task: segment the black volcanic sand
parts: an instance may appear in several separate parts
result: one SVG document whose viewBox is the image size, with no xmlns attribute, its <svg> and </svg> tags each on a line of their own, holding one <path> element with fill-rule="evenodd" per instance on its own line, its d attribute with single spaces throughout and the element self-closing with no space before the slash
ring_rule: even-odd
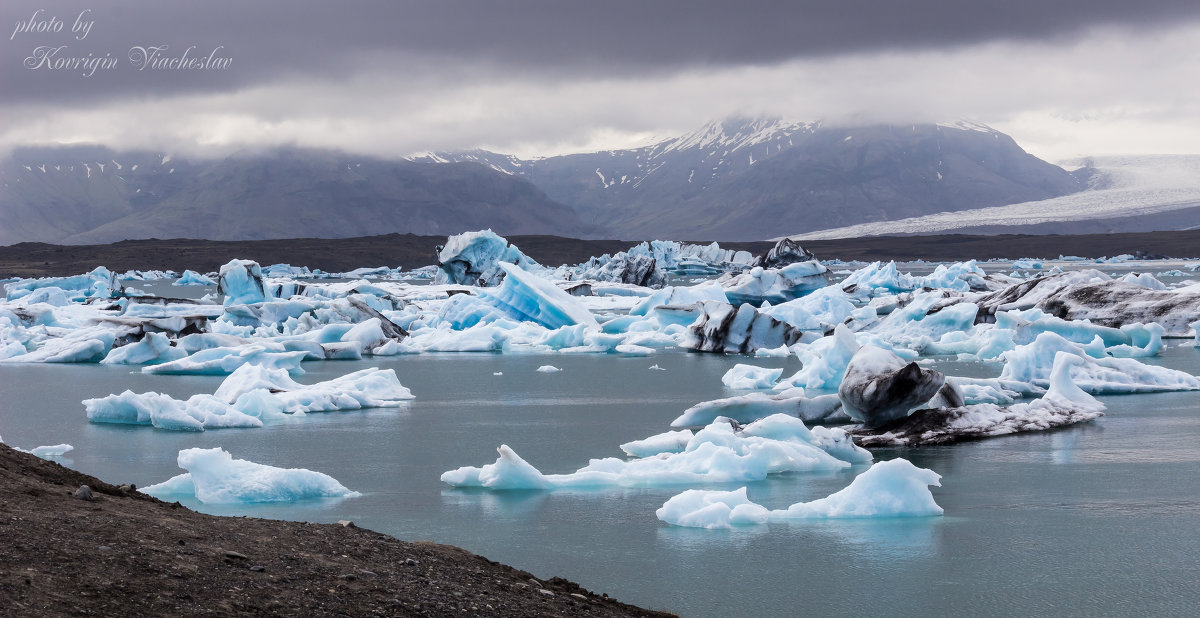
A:
<svg viewBox="0 0 1200 618">
<path fill-rule="evenodd" d="M 540 582 L 529 573 L 505 566 L 453 546 L 406 542 L 359 527 L 205 515 L 131 491 L 0 445 L 0 616 L 34 616 L 80 614 L 110 616 L 208 615 L 429 616 L 670 616 L 614 601 L 558 577 Z M 88 485 L 95 498 L 89 502 L 73 497 L 80 485 Z"/>
<path fill-rule="evenodd" d="M 301 239 L 241 241 L 213 241 L 186 239 L 125 241 L 106 245 L 53 245 L 33 242 L 0 247 L 0 277 L 63 276 L 83 273 L 101 265 L 120 272 L 132 269 L 211 272 L 233 258 L 253 259 L 263 265 L 285 263 L 338 273 L 361 267 L 386 266 L 410 269 L 436 263 L 435 248 L 446 241 L 446 236 L 389 235 L 339 239 Z M 1200 257 L 1200 230 L 1078 235 L 957 235 L 873 237 L 852 239 L 806 241 L 801 244 L 821 258 L 863 261 L 924 259 L 930 261 L 1027 257 L 1053 258 L 1063 254 L 1092 258 L 1125 254 L 1178 257 Z M 639 241 L 611 240 L 584 240 L 551 236 L 509 236 L 510 240 L 529 256 L 546 265 L 575 264 L 606 253 L 611 254 L 627 249 Z M 760 255 L 773 246 L 772 242 L 722 242 L 721 247 Z"/>
</svg>

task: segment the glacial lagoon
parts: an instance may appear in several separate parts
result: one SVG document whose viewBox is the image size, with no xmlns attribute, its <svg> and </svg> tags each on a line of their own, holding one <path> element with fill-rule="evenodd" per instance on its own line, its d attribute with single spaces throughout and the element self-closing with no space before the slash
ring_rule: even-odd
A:
<svg viewBox="0 0 1200 618">
<path fill-rule="evenodd" d="M 217 506 L 184 501 L 201 512 L 327 522 L 345 519 L 401 538 L 454 544 L 545 577 L 562 576 L 629 602 L 691 616 L 843 614 L 882 610 L 891 615 L 1188 615 L 1200 593 L 1195 557 L 1200 551 L 1200 448 L 1200 395 L 1190 392 L 1100 397 L 1108 408 L 1102 419 L 1068 428 L 936 447 L 872 449 L 878 461 L 900 456 L 942 475 L 942 486 L 931 488 L 944 517 L 825 521 L 711 530 L 672 527 L 655 519 L 654 511 L 683 488 L 492 492 L 449 488 L 437 479 L 446 469 L 493 462 L 497 445 L 507 444 L 544 472 L 568 472 L 598 457 L 621 456 L 618 444 L 662 432 L 681 411 L 696 402 L 730 395 L 720 377 L 738 362 L 797 371 L 796 358 L 758 358 L 666 351 L 651 356 L 442 354 L 306 363 L 300 382 L 312 383 L 371 366 L 394 369 L 416 398 L 401 407 L 309 415 L 301 422 L 271 424 L 260 430 L 160 431 L 148 427 L 87 423 L 80 400 L 122 390 L 159 391 L 180 398 L 215 390 L 220 376 L 156 376 L 125 367 L 86 365 L 11 365 L 0 367 L 4 394 L 0 407 L 0 434 L 8 444 L 27 447 L 65 442 L 75 446 L 62 463 L 113 482 L 157 483 L 181 472 L 174 461 L 180 448 L 221 446 L 238 458 L 284 467 L 302 467 L 325 472 L 363 495 L 357 498 L 284 504 Z M 828 495 L 847 485 L 865 466 L 841 472 L 787 474 L 748 484 L 749 498 L 774 509 Z M 1200 353 L 1190 340 L 1173 340 L 1161 356 L 1147 360 L 1200 375 Z M 935 366 L 954 376 L 995 376 L 999 365 L 939 359 Z M 547 361 L 562 369 L 558 374 L 536 372 Z"/>
</svg>

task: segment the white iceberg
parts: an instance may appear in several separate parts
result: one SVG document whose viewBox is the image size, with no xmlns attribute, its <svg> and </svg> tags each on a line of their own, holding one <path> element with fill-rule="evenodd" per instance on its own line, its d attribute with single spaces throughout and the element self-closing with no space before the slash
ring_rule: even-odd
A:
<svg viewBox="0 0 1200 618">
<path fill-rule="evenodd" d="M 289 502 L 318 498 L 344 498 L 361 496 L 358 492 L 351 491 L 326 474 L 304 469 L 279 468 L 232 458 L 231 454 L 218 447 L 209 449 L 193 448 L 179 451 L 177 460 L 179 467 L 189 471 L 161 483 L 142 488 L 143 493 L 163 499 L 183 497 L 193 497 L 205 504 L 226 504 L 272 502 Z"/>
<path fill-rule="evenodd" d="M 261 269 L 258 263 L 251 260 L 234 259 L 220 268 L 218 276 L 218 293 L 224 295 L 224 305 L 243 304 L 249 304 L 263 302 L 267 299 Z"/>
<path fill-rule="evenodd" d="M 743 364 L 737 364 L 723 375 L 722 382 L 725 386 L 731 389 L 748 390 L 764 389 L 771 388 L 783 372 L 783 368 L 766 368 Z"/>
<path fill-rule="evenodd" d="M 183 274 L 177 280 L 172 283 L 173 286 L 199 286 L 216 285 L 216 282 L 209 277 L 191 270 L 185 270 Z"/>
<path fill-rule="evenodd" d="M 877 463 L 854 479 L 848 487 L 824 498 L 808 502 L 796 503 L 785 509 L 771 510 L 748 500 L 745 487 L 730 492 L 689 490 L 669 499 L 655 514 L 659 519 L 672 525 L 713 529 L 778 522 L 819 519 L 906 517 L 925 517 L 942 515 L 944 511 L 933 498 L 928 486 L 940 486 L 940 475 L 930 470 L 917 467 L 906 459 L 899 458 Z"/>
<path fill-rule="evenodd" d="M 719 420 L 694 434 L 680 453 L 666 453 L 630 460 L 614 458 L 594 459 L 586 466 L 571 474 L 544 474 L 523 460 L 508 446 L 502 445 L 497 449 L 500 455 L 495 463 L 479 467 L 463 467 L 443 473 L 440 480 L 455 487 L 480 487 L 490 489 L 550 489 L 611 486 L 640 487 L 760 480 L 771 474 L 796 471 L 832 470 L 848 467 L 853 462 L 870 461 L 870 454 L 852 443 L 843 430 L 822 428 L 812 432 L 798 419 L 777 414 L 752 424 L 738 433 L 727 420 Z"/>
<path fill-rule="evenodd" d="M 107 354 L 100 364 L 118 364 L 137 365 L 158 364 L 178 360 L 189 355 L 185 350 L 173 346 L 167 336 L 161 333 L 147 332 L 140 341 L 115 348 Z"/>
</svg>

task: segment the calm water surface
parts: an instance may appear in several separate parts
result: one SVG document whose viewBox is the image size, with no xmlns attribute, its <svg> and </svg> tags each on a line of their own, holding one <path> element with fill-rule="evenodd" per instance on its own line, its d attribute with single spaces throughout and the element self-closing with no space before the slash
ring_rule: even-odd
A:
<svg viewBox="0 0 1200 618">
<path fill-rule="evenodd" d="M 558 574 L 626 601 L 691 616 L 826 615 L 1196 615 L 1200 607 L 1200 393 L 1104 397 L 1109 413 L 1098 421 L 1067 429 L 935 448 L 875 450 L 878 460 L 902 456 L 944 475 L 934 495 L 947 514 L 939 518 L 812 522 L 720 531 L 673 528 L 656 520 L 654 510 L 682 488 L 492 493 L 451 489 L 437 479 L 446 469 L 493 462 L 497 445 L 506 443 L 543 472 L 569 472 L 598 457 L 619 456 L 618 444 L 666 430 L 671 419 L 696 402 L 729 395 L 719 377 L 736 362 L 799 369 L 795 359 L 759 359 L 670 352 L 642 358 L 587 355 L 517 356 L 450 354 L 378 360 L 306 363 L 302 382 L 323 380 L 368 366 L 392 367 L 417 398 L 403 408 L 314 415 L 261 429 L 179 433 L 87 422 L 80 400 L 128 390 L 165 392 L 180 398 L 216 389 L 221 377 L 152 376 L 106 366 L 0 366 L 0 437 L 22 447 L 68 442 L 77 448 L 64 463 L 112 482 L 156 483 L 176 474 L 175 455 L 182 448 L 222 446 L 236 457 L 282 467 L 304 467 L 327 473 L 364 496 L 341 501 L 235 506 L 188 505 L 204 512 L 328 522 L 345 519 L 404 539 L 451 543 L 547 577 Z M 863 467 L 846 472 L 788 475 L 749 485 L 750 498 L 775 509 L 841 490 Z M 1200 375 L 1200 351 L 1172 346 L 1157 362 Z M 956 375 L 997 375 L 999 365 L 943 361 L 938 367 Z M 534 372 L 548 362 L 564 369 L 555 375 Z"/>
</svg>

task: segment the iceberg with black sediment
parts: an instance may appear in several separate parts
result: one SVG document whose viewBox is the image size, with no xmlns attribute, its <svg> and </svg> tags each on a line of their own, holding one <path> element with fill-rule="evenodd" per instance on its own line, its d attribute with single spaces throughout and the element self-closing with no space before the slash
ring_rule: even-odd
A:
<svg viewBox="0 0 1200 618">
<path fill-rule="evenodd" d="M 765 524 L 766 523 L 826 519 L 913 517 L 940 516 L 945 512 L 936 502 L 928 487 L 940 485 L 941 476 L 930 470 L 917 467 L 906 459 L 898 458 L 876 463 L 853 480 L 849 486 L 829 496 L 809 502 L 796 503 L 784 509 L 770 510 L 749 500 L 745 487 L 732 491 L 688 490 L 669 499 L 655 514 L 659 519 L 672 525 L 713 529 Z"/>
<path fill-rule="evenodd" d="M 908 416 L 876 428 L 852 429 L 851 433 L 856 441 L 863 446 L 919 446 L 993 437 L 1028 431 L 1040 431 L 1094 420 L 1103 414 L 1104 405 L 1077 386 L 1071 375 L 1073 369 L 1086 367 L 1086 359 L 1061 350 L 1055 354 L 1048 389 L 1042 397 L 1031 402 L 1015 404 L 1005 407 L 989 403 L 920 409 Z"/>
<path fill-rule="evenodd" d="M 193 497 L 204 504 L 226 504 L 276 502 L 291 502 L 321 498 L 348 498 L 362 495 L 345 487 L 331 476 L 303 468 L 280 468 L 234 458 L 220 447 L 207 449 L 195 448 L 180 450 L 177 459 L 178 466 L 188 472 L 161 483 L 141 488 L 141 492 L 161 499 Z"/>
<path fill-rule="evenodd" d="M 725 353 L 752 353 L 761 348 L 773 349 L 783 346 L 790 346 L 800 341 L 804 333 L 788 324 L 761 313 L 751 305 L 745 304 L 735 307 L 729 304 L 711 301 L 705 301 L 698 304 L 699 315 L 688 328 L 688 335 L 680 343 L 680 347 L 697 351 Z"/>
</svg>

